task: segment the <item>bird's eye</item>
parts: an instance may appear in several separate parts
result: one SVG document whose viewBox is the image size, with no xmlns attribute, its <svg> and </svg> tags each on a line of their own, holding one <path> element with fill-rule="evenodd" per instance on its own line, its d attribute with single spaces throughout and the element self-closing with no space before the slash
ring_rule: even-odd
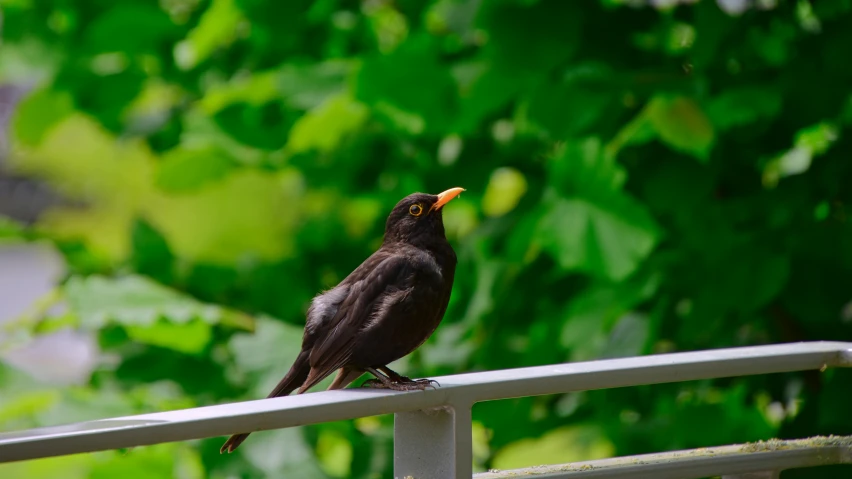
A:
<svg viewBox="0 0 852 479">
<path fill-rule="evenodd" d="M 423 213 L 423 209 L 419 204 L 415 204 L 411 206 L 410 205 L 409 212 L 411 215 L 417 217 L 419 216 Z"/>
</svg>

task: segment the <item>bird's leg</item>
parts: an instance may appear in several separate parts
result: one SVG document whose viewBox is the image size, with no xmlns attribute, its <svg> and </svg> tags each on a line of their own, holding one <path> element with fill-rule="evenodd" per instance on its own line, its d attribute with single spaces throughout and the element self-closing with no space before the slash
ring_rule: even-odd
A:
<svg viewBox="0 0 852 479">
<path fill-rule="evenodd" d="M 424 390 L 429 387 L 435 388 L 438 383 L 432 380 L 426 379 L 413 380 L 407 377 L 402 376 L 386 367 L 386 366 L 376 368 L 366 368 L 367 371 L 374 375 L 377 379 L 365 381 L 362 386 L 381 389 L 388 389 L 401 391 Z M 378 372 L 381 371 L 386 374 Z"/>
<path fill-rule="evenodd" d="M 365 368 L 367 372 L 368 372 L 374 375 L 376 379 L 370 379 L 363 382 L 361 386 L 363 387 L 378 388 L 376 389 L 384 388 L 391 389 L 392 380 L 383 374 L 373 368 Z"/>
<path fill-rule="evenodd" d="M 382 366 L 377 368 L 377 369 L 385 374 L 390 379 L 395 382 L 410 382 L 412 381 L 409 377 L 400 375 L 386 366 Z"/>
</svg>

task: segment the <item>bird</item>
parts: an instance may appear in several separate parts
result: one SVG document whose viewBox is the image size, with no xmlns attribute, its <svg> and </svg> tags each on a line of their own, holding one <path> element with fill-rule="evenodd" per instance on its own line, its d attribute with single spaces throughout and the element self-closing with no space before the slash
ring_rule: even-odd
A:
<svg viewBox="0 0 852 479">
<path fill-rule="evenodd" d="M 343 389 L 366 372 L 376 377 L 365 382 L 363 386 L 401 391 L 423 390 L 436 384 L 430 379 L 413 380 L 388 368 L 388 364 L 409 354 L 425 342 L 438 327 L 447 309 L 456 270 L 457 256 L 446 237 L 442 213 L 445 205 L 465 190 L 456 186 L 438 194 L 412 193 L 398 202 L 387 217 L 382 245 L 336 286 L 314 297 L 307 312 L 301 349 L 290 369 L 269 394 L 268 398 L 285 396 L 295 391 L 302 394 L 336 371 L 337 375 L 327 390 Z M 221 448 L 219 453 L 232 452 L 248 437 L 249 432 L 232 435 Z"/>
</svg>

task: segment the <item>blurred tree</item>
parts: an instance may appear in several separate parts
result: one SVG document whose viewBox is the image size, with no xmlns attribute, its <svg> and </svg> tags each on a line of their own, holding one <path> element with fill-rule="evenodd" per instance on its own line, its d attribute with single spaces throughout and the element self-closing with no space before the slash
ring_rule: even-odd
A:
<svg viewBox="0 0 852 479">
<path fill-rule="evenodd" d="M 398 368 L 420 376 L 682 350 L 817 339 L 852 340 L 852 252 L 850 130 L 852 123 L 852 2 L 636 1 L 605 0 L 391 1 L 129 0 L 121 2 L 1 0 L 0 82 L 30 87 L 11 120 L 6 167 L 14 177 L 43 182 L 68 202 L 46 204 L 31 226 L 0 220 L 1 241 L 48 241 L 62 252 L 70 273 L 28 315 L 3 323 L 0 348 L 0 428 L 7 430 L 260 397 L 278 380 L 298 348 L 304 311 L 313 294 L 338 282 L 379 244 L 386 214 L 399 197 L 464 185 L 469 191 L 446 211 L 447 231 L 461 259 L 451 306 L 438 333 Z M 475 462 L 478 470 L 815 434 L 852 434 L 850 371 L 827 371 L 567 394 L 481 404 L 474 409 Z M 282 477 L 390 477 L 390 417 L 263 433 L 233 456 L 218 456 L 218 439 L 0 466 L 3 477 Z M 70 329 L 97 339 L 93 371 L 60 387 L 20 366 L 26 347 Z M 794 477 L 823 477 L 826 471 L 804 471 Z"/>
</svg>

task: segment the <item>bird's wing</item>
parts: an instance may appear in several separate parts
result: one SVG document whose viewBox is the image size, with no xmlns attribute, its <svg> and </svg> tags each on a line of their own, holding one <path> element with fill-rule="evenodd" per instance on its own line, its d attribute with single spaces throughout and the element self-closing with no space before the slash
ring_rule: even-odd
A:
<svg viewBox="0 0 852 479">
<path fill-rule="evenodd" d="M 381 303 L 382 298 L 387 294 L 399 291 L 400 286 L 405 286 L 407 276 L 411 274 L 411 267 L 404 257 L 396 255 L 375 255 L 345 280 L 350 282 L 347 296 L 342 300 L 337 312 L 327 326 L 327 332 L 315 343 L 310 355 L 311 373 L 299 391 L 303 392 L 321 381 L 330 374 L 347 363 L 351 355 L 355 339 L 363 328 L 372 318 L 376 305 Z"/>
</svg>

